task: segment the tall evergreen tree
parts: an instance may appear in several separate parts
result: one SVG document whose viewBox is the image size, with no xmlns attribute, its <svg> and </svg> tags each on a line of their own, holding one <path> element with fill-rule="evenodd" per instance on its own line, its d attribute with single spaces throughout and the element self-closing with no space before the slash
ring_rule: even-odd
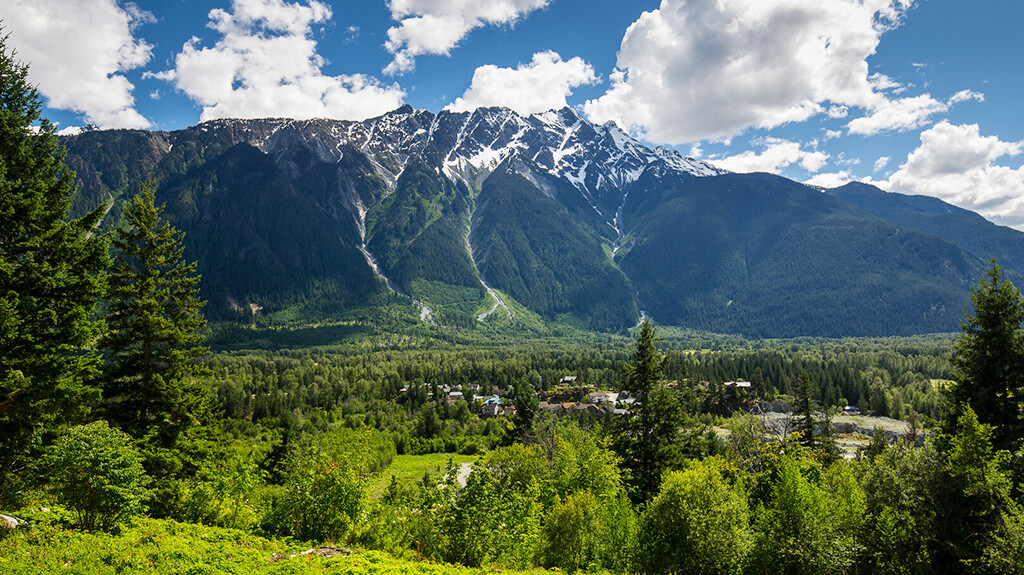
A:
<svg viewBox="0 0 1024 575">
<path fill-rule="evenodd" d="M 57 140 L 52 123 L 41 117 L 41 96 L 27 81 L 27 66 L 15 60 L 14 52 L 7 49 L 7 35 L 0 27 L 0 503 L 8 499 L 14 488 L 12 480 L 21 473 L 33 454 L 59 424 L 82 418 L 98 397 L 98 390 L 86 384 L 100 364 L 92 346 L 101 325 L 92 320 L 94 308 L 103 291 L 103 271 L 108 262 L 106 239 L 91 233 L 102 217 L 102 208 L 79 220 L 67 220 L 71 200 L 76 190 L 72 172 L 63 163 L 64 153 Z"/>
<path fill-rule="evenodd" d="M 160 219 L 162 206 L 155 206 L 153 184 L 147 184 L 142 192 L 126 206 L 123 225 L 114 232 L 115 259 L 109 278 L 108 331 L 101 340 L 101 346 L 107 353 L 104 395 L 104 408 L 106 417 L 138 440 L 146 461 L 147 471 L 157 479 L 157 488 L 161 488 L 160 479 L 172 477 L 180 470 L 181 461 L 174 452 L 181 434 L 189 428 L 204 405 L 206 394 L 193 377 L 204 369 L 195 360 L 206 351 L 202 329 L 206 325 L 200 311 L 204 304 L 199 297 L 195 262 L 188 263 L 183 260 L 182 233 Z"/>
<path fill-rule="evenodd" d="M 655 346 L 656 337 L 654 329 L 646 319 L 641 326 L 632 363 L 626 366 L 624 389 L 636 400 L 629 414 L 618 419 L 614 445 L 630 472 L 634 498 L 642 502 L 648 501 L 657 493 L 663 472 L 669 468 L 678 445 L 683 413 L 680 402 L 673 392 L 663 389 L 661 380 L 667 357 L 658 352 Z"/>
<path fill-rule="evenodd" d="M 993 444 L 997 449 L 1012 448 L 1021 438 L 1020 400 L 1024 395 L 1024 298 L 1016 287 L 1002 276 L 1002 268 L 993 260 L 987 274 L 972 292 L 974 313 L 961 322 L 961 332 L 954 341 L 952 359 L 954 384 L 947 388 L 948 411 L 944 421 L 946 431 L 951 435 L 956 433 L 963 406 L 969 404 L 981 422 L 994 426 Z"/>
<path fill-rule="evenodd" d="M 800 439 L 800 445 L 814 449 L 815 412 L 817 405 L 814 396 L 815 390 L 807 373 L 803 372 L 798 379 L 793 417 L 795 421 L 795 427 Z"/>
<path fill-rule="evenodd" d="M 514 389 L 513 404 L 515 408 L 515 413 L 512 419 L 513 427 L 508 434 L 508 441 L 526 444 L 533 442 L 536 434 L 535 423 L 538 411 L 539 399 L 531 384 L 527 382 L 520 382 L 515 384 Z"/>
</svg>

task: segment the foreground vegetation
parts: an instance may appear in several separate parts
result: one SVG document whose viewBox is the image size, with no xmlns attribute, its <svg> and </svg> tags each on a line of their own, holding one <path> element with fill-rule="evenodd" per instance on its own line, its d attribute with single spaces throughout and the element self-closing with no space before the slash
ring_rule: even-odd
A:
<svg viewBox="0 0 1024 575">
<path fill-rule="evenodd" d="M 40 520 L 33 528 L 9 535 L 0 540 L 0 572 L 33 575 L 60 573 L 98 575 L 120 573 L 133 573 L 209 575 L 231 574 L 244 575 L 295 575 L 318 574 L 361 575 L 471 575 L 481 570 L 395 558 L 383 552 L 363 551 L 355 552 L 333 547 L 309 547 L 293 540 L 258 537 L 242 531 L 177 522 L 170 520 L 139 519 L 116 534 L 73 530 L 56 523 Z"/>
</svg>

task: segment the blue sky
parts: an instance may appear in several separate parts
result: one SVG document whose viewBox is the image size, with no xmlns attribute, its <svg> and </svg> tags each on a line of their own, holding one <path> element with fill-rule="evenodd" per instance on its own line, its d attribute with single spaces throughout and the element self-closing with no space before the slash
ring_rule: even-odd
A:
<svg viewBox="0 0 1024 575">
<path fill-rule="evenodd" d="M 1017 29 L 1024 16 L 1024 3 L 1001 0 L 651 0 L 143 0 L 0 0 L 0 19 L 20 57 L 31 64 L 30 75 L 45 98 L 47 115 L 67 131 L 91 122 L 103 128 L 179 129 L 216 117 L 331 117 L 363 120 L 404 104 L 433 111 L 501 104 L 526 114 L 568 104 L 595 122 L 615 121 L 649 144 L 666 145 L 734 171 L 768 171 L 829 188 L 854 179 L 902 193 L 932 195 L 980 213 L 998 223 L 1024 229 L 1024 117 L 1019 104 L 1024 88 L 1024 37 Z"/>
</svg>

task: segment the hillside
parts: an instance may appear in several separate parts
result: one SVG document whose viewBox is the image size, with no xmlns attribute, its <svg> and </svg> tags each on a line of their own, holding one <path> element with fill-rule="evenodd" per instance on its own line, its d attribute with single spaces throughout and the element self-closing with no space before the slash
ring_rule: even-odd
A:
<svg viewBox="0 0 1024 575">
<path fill-rule="evenodd" d="M 333 573 L 356 575 L 391 573 L 435 575 L 473 575 L 484 570 L 399 559 L 378 551 L 353 551 L 343 548 L 261 537 L 239 530 L 176 522 L 172 520 L 138 519 L 119 533 L 91 532 L 61 527 L 59 523 L 35 522 L 0 538 L 0 573 L 36 574 L 66 572 L 95 574 L 132 573 L 168 574 L 199 573 L 291 574 L 295 575 Z"/>
<path fill-rule="evenodd" d="M 983 258 L 996 257 L 1002 265 L 1014 271 L 1014 281 L 1018 283 L 1019 272 L 1024 270 L 1024 234 L 1014 229 L 994 224 L 976 213 L 951 205 L 937 198 L 926 196 L 914 196 L 884 191 L 874 186 L 854 182 L 838 188 L 827 190 L 826 193 L 898 227 L 927 233 L 946 239 Z"/>
</svg>

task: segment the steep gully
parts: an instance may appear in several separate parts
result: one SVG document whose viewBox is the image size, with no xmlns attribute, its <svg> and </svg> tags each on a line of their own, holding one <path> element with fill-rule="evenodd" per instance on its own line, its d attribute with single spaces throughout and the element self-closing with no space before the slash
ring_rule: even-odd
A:
<svg viewBox="0 0 1024 575">
<path fill-rule="evenodd" d="M 401 291 L 381 270 L 375 258 L 366 247 L 366 217 L 368 210 L 358 198 L 354 203 L 357 213 L 357 223 L 361 240 L 360 251 L 375 274 L 384 280 L 388 289 L 396 294 L 409 299 L 420 311 L 420 320 L 431 324 L 435 323 L 432 309 L 424 303 Z M 476 207 L 474 197 L 470 197 L 473 202 L 465 236 L 465 245 L 471 261 L 481 285 L 486 291 L 494 303 L 489 310 L 476 316 L 477 321 L 483 322 L 501 307 L 509 319 L 513 319 L 513 313 L 501 296 L 486 281 L 478 266 L 470 239 Z M 389 183 L 385 198 L 394 191 L 401 173 L 395 174 L 376 161 L 373 153 L 366 146 L 372 138 L 367 138 L 361 149 L 368 157 L 375 171 Z M 608 224 L 616 231 L 616 238 L 612 247 L 612 257 L 619 251 L 624 234 L 623 230 L 622 213 L 629 192 L 627 192 L 613 218 Z M 470 132 L 471 117 L 467 117 L 456 138 L 454 144 L 445 156 L 449 160 Z M 581 187 L 581 182 L 569 178 L 595 211 L 603 213 L 594 203 L 587 190 Z M 445 175 L 462 180 L 469 189 L 473 189 L 465 174 L 461 174 L 448 164 Z M 564 147 L 577 126 L 573 126 L 566 135 L 560 147 Z M 432 136 L 436 127 L 436 116 L 427 133 Z M 641 308 L 639 322 L 649 318 L 645 310 Z M 371 135 L 377 127 L 375 123 L 370 130 Z"/>
</svg>

